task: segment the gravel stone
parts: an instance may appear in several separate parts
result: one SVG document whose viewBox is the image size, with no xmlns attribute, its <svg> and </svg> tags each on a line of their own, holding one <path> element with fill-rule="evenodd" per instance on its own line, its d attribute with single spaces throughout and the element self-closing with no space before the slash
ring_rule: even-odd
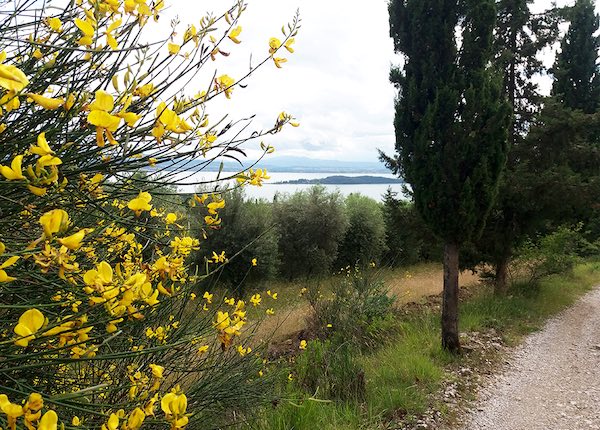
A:
<svg viewBox="0 0 600 430">
<path fill-rule="evenodd" d="M 480 400 L 468 414 L 462 430 L 478 430 L 482 429 L 499 430 L 581 430 L 600 429 L 600 309 L 600 286 L 580 299 L 577 303 L 548 322 L 542 330 L 528 337 L 522 345 L 515 350 L 503 374 L 481 391 Z"/>
</svg>

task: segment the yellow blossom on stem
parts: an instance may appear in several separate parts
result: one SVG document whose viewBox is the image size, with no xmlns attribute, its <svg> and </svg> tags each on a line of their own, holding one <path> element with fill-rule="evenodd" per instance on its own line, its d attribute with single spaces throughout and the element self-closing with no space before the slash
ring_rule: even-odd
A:
<svg viewBox="0 0 600 430">
<path fill-rule="evenodd" d="M 236 81 L 228 75 L 225 74 L 215 79 L 215 90 L 224 92 L 226 98 L 231 99 L 231 92 L 233 91 L 233 87 Z"/>
<path fill-rule="evenodd" d="M 5 89 L 11 92 L 19 92 L 23 90 L 23 88 L 29 84 L 29 81 L 24 73 L 14 65 L 9 65 L 1 64 L 7 57 L 5 50 L 0 53 L 0 87 Z"/>
<path fill-rule="evenodd" d="M 106 133 L 110 143 L 115 146 L 118 142 L 114 138 L 112 134 L 118 129 L 121 121 L 121 117 L 109 113 L 114 109 L 114 97 L 102 90 L 98 90 L 95 94 L 95 99 L 89 106 L 90 112 L 87 118 L 87 122 L 92 125 L 96 126 L 97 144 L 100 148 L 105 145 L 104 134 Z"/>
<path fill-rule="evenodd" d="M 50 110 L 55 110 L 59 108 L 64 105 L 64 98 L 51 98 L 36 94 L 32 93 L 27 93 L 27 96 L 33 100 L 37 104 L 45 109 Z"/>
<path fill-rule="evenodd" d="M 58 426 L 58 416 L 56 412 L 52 410 L 48 410 L 42 417 L 38 425 L 37 430 L 57 430 Z"/>
<path fill-rule="evenodd" d="M 54 209 L 44 214 L 40 217 L 39 222 L 43 228 L 45 237 L 50 238 L 55 233 L 66 230 L 69 224 L 69 217 L 66 211 L 59 209 Z"/>
<path fill-rule="evenodd" d="M 62 23 L 60 19 L 56 17 L 46 18 L 46 23 L 50 28 L 52 31 L 57 32 L 61 32 L 62 30 Z"/>
<path fill-rule="evenodd" d="M 140 192 L 137 197 L 129 201 L 127 207 L 131 210 L 135 212 L 136 216 L 140 216 L 142 211 L 149 211 L 153 208 L 150 202 L 152 200 L 152 196 L 147 192 Z"/>
<path fill-rule="evenodd" d="M 0 172 L 6 179 L 11 180 L 24 180 L 26 179 L 22 171 L 22 163 L 23 155 L 18 155 L 13 158 L 10 167 L 6 166 L 0 165 Z"/>
<path fill-rule="evenodd" d="M 241 42 L 238 38 L 241 32 L 242 32 L 242 27 L 240 26 L 235 27 L 237 28 L 232 29 L 228 36 L 230 40 L 237 44 L 241 43 Z"/>
<path fill-rule="evenodd" d="M 34 308 L 24 312 L 19 319 L 17 324 L 14 329 L 15 334 L 16 334 L 20 337 L 15 340 L 16 345 L 24 347 L 28 346 L 29 342 L 35 338 L 35 334 L 42 328 L 45 323 L 45 316 L 38 310 Z"/>
<path fill-rule="evenodd" d="M 72 235 L 68 236 L 68 237 L 56 239 L 60 244 L 71 250 L 76 250 L 80 247 L 83 240 L 87 232 L 87 229 L 82 229 Z"/>
<path fill-rule="evenodd" d="M 307 341 L 305 340 L 301 340 L 299 345 L 299 349 L 304 350 L 306 349 L 307 345 Z"/>
</svg>

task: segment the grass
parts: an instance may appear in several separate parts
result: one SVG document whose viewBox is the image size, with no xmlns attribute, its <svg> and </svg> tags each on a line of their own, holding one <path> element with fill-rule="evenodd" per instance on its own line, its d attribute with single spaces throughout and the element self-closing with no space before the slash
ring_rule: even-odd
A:
<svg viewBox="0 0 600 430">
<path fill-rule="evenodd" d="M 388 422 L 409 421 L 433 406 L 432 400 L 448 376 L 448 365 L 462 358 L 450 356 L 441 349 L 439 337 L 439 315 L 427 307 L 418 312 L 410 312 L 399 321 L 396 333 L 390 333 L 391 341 L 375 352 L 355 357 L 365 373 L 366 385 L 365 402 L 329 402 L 310 400 L 310 396 L 289 385 L 285 397 L 295 398 L 295 401 L 282 401 L 278 407 L 265 411 L 248 428 L 263 430 L 362 429 L 384 428 Z M 495 298 L 490 288 L 481 287 L 461 305 L 460 331 L 483 331 L 494 327 L 511 344 L 517 343 L 523 336 L 540 327 L 544 321 L 567 307 L 600 281 L 600 263 L 585 263 L 575 267 L 572 273 L 548 278 L 535 287 L 522 284 L 515 285 L 506 298 Z"/>
</svg>

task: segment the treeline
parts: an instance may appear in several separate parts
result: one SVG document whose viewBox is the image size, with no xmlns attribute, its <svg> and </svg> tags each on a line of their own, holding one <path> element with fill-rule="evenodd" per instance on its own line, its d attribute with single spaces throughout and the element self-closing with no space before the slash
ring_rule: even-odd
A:
<svg viewBox="0 0 600 430">
<path fill-rule="evenodd" d="M 329 275 L 349 266 L 385 265 L 392 266 L 416 263 L 422 261 L 439 259 L 441 254 L 439 242 L 433 237 L 410 202 L 400 199 L 389 189 L 381 203 L 360 194 L 352 194 L 344 198 L 339 192 L 329 192 L 323 186 L 314 186 L 307 190 L 289 194 L 278 195 L 273 202 L 246 198 L 241 188 L 228 192 L 225 197 L 226 205 L 218 212 L 221 220 L 218 234 L 208 234 L 208 238 L 197 257 L 197 264 L 202 267 L 207 259 L 211 259 L 214 251 L 218 254 L 224 251 L 229 261 L 218 272 L 219 282 L 233 288 L 239 289 L 246 285 L 276 278 L 288 279 L 315 278 Z M 202 220 L 204 213 L 204 207 L 190 208 L 189 220 Z"/>
</svg>

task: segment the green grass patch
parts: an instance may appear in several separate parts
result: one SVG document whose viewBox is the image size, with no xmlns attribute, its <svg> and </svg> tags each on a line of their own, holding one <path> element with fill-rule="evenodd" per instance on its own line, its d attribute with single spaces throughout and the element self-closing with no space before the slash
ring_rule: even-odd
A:
<svg viewBox="0 0 600 430">
<path fill-rule="evenodd" d="M 419 313 L 414 312 L 401 318 L 390 336 L 393 340 L 385 344 L 378 350 L 362 354 L 356 349 L 356 362 L 363 368 L 366 385 L 364 401 L 328 402 L 309 400 L 309 396 L 319 398 L 319 392 L 303 395 L 298 388 L 288 388 L 287 395 L 303 400 L 283 401 L 276 407 L 265 412 L 247 428 L 262 430 L 355 429 L 380 429 L 383 423 L 402 419 L 408 421 L 422 413 L 432 406 L 433 395 L 440 390 L 443 380 L 449 376 L 446 370 L 449 364 L 462 358 L 450 356 L 441 349 L 439 334 L 439 314 L 426 309 Z M 540 327 L 545 320 L 569 306 L 583 294 L 600 282 L 600 263 L 595 262 L 577 265 L 571 273 L 547 278 L 534 287 L 522 284 L 515 285 L 506 298 L 494 297 L 490 288 L 480 287 L 473 296 L 461 304 L 460 331 L 482 331 L 494 327 L 510 342 L 516 342 L 528 333 Z"/>
</svg>

